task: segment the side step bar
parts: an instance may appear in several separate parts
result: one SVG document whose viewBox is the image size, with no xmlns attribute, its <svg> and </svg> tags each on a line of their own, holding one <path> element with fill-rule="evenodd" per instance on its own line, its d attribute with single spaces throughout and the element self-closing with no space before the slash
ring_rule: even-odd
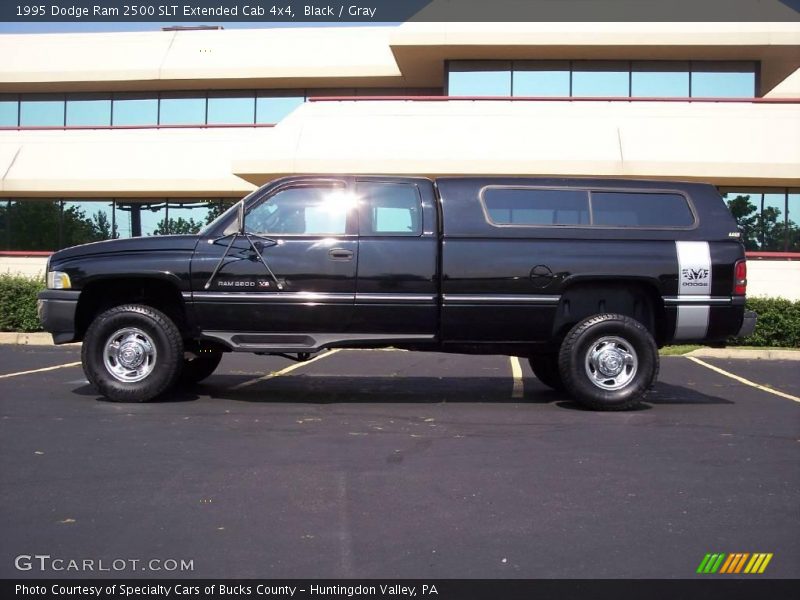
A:
<svg viewBox="0 0 800 600">
<path fill-rule="evenodd" d="M 435 335 L 408 334 L 319 334 L 285 333 L 240 332 L 222 331 L 203 331 L 200 336 L 204 339 L 211 340 L 227 345 L 232 351 L 278 353 L 317 352 L 328 347 L 357 347 L 361 345 L 385 345 L 421 342 L 435 342 Z"/>
</svg>

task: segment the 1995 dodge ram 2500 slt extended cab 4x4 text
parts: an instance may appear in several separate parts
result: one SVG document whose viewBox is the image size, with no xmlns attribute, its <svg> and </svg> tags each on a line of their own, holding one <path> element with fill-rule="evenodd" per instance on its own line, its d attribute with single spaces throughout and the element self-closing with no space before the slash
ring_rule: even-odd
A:
<svg viewBox="0 0 800 600">
<path fill-rule="evenodd" d="M 715 343 L 752 331 L 756 315 L 745 311 L 746 263 L 736 224 L 716 189 L 708 184 L 649 181 L 496 177 L 424 177 L 315 175 L 289 177 L 273 181 L 243 199 L 197 235 L 147 237 L 94 243 L 55 252 L 48 264 L 48 290 L 40 294 L 40 319 L 57 344 L 83 340 L 82 359 L 86 376 L 109 400 L 146 401 L 212 374 L 225 351 L 294 354 L 301 360 L 322 349 L 396 347 L 411 350 L 527 356 L 536 376 L 548 386 L 566 391 L 580 402 L 595 409 L 623 409 L 633 407 L 655 382 L 659 366 L 657 347 L 677 341 Z"/>
</svg>

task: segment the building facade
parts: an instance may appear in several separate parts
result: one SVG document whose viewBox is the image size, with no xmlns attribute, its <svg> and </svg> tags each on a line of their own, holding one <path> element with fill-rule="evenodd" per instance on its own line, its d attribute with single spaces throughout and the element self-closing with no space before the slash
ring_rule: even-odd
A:
<svg viewBox="0 0 800 600">
<path fill-rule="evenodd" d="M 446 175 L 475 173 L 654 178 L 709 181 L 721 189 L 743 227 L 752 258 L 751 277 L 754 293 L 800 298 L 800 26 L 789 23 L 409 23 L 398 26 L 4 35 L 0 37 L 0 219 L 0 271 L 41 271 L 46 253 L 70 245 L 114 237 L 193 232 L 258 185 L 285 174 L 316 172 Z"/>
</svg>

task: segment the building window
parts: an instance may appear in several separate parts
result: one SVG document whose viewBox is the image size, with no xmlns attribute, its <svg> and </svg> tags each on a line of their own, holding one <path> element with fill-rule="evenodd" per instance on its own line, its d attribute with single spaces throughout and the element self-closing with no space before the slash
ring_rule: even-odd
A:
<svg viewBox="0 0 800 600">
<path fill-rule="evenodd" d="M 514 65 L 512 86 L 513 96 L 544 97 L 570 97 L 570 61 L 515 61 Z"/>
<path fill-rule="evenodd" d="M 159 111 L 159 124 L 164 125 L 191 125 L 204 124 L 206 121 L 206 98 L 194 94 L 174 93 L 163 93 L 160 98 Z"/>
<path fill-rule="evenodd" d="M 626 97 L 630 96 L 629 82 L 630 78 L 629 69 L 629 63 L 625 62 L 599 61 L 574 61 L 572 69 L 572 97 Z"/>
<path fill-rule="evenodd" d="M 448 74 L 448 96 L 511 96 L 511 61 L 454 61 L 449 63 Z"/>
<path fill-rule="evenodd" d="M 742 234 L 742 240 L 747 250 L 754 251 L 777 251 L 800 252 L 800 190 L 780 188 L 750 189 L 734 189 L 721 190 L 731 212 L 736 219 Z"/>
<path fill-rule="evenodd" d="M 685 61 L 633 61 L 631 71 L 631 97 L 690 97 L 690 76 L 689 63 Z"/>
<path fill-rule="evenodd" d="M 66 126 L 109 126 L 111 123 L 111 107 L 112 103 L 110 97 L 106 95 L 90 95 L 76 95 L 68 96 L 66 102 Z"/>
<path fill-rule="evenodd" d="M 251 124 L 255 122 L 255 97 L 253 92 L 245 92 L 237 94 L 232 92 L 210 92 L 208 98 L 208 115 L 207 122 L 210 124 Z"/>
<path fill-rule="evenodd" d="M 43 95 L 23 95 L 21 100 L 20 109 L 20 126 L 63 126 L 65 117 L 65 108 L 64 97 L 60 95 Z"/>
<path fill-rule="evenodd" d="M 754 62 L 692 62 L 691 69 L 691 96 L 696 97 L 754 97 L 756 83 L 755 66 Z"/>
<path fill-rule="evenodd" d="M 52 251 L 71 246 L 109 239 L 155 235 L 197 233 L 238 199 L 213 199 L 193 198 L 164 200 L 160 199 L 52 199 L 0 199 L 0 250 L 43 251 Z"/>
<path fill-rule="evenodd" d="M 112 120 L 112 124 L 116 126 L 150 126 L 158 124 L 158 98 L 145 94 L 129 94 L 115 94 L 113 101 Z"/>
<path fill-rule="evenodd" d="M 262 124 L 277 123 L 306 101 L 305 93 L 301 90 L 286 90 L 284 91 L 272 91 L 258 92 L 256 100 L 256 123 Z"/>
<path fill-rule="evenodd" d="M 517 61 L 451 61 L 447 63 L 448 79 L 447 95 L 452 96 L 613 97 L 714 97 L 721 98 L 736 97 L 751 98 L 756 96 L 757 63 L 750 61 L 627 61 L 547 60 L 535 61 L 521 60 Z"/>
<path fill-rule="evenodd" d="M 4 96 L 0 95 L 0 127 L 14 127 L 18 126 L 18 120 L 19 104 L 15 96 Z"/>
</svg>

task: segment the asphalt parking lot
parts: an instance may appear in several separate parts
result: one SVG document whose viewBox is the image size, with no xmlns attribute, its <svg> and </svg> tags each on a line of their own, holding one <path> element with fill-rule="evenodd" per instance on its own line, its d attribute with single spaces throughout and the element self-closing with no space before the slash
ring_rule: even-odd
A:
<svg viewBox="0 0 800 600">
<path fill-rule="evenodd" d="M 339 351 L 275 377 L 259 377 L 292 365 L 282 358 L 227 354 L 217 374 L 168 401 L 140 405 L 105 403 L 88 385 L 78 365 L 6 377 L 11 374 L 75 363 L 80 358 L 76 348 L 0 346 L 0 577 L 95 576 L 312 578 L 691 578 L 706 552 L 773 552 L 765 577 L 800 577 L 800 403 L 740 383 L 683 357 L 663 357 L 660 381 L 640 410 L 622 413 L 591 413 L 538 383 L 525 362 L 518 378 L 508 357 L 474 357 L 388 351 Z M 17 555 L 38 553 L 66 559 L 192 559 L 193 571 L 168 573 L 127 569 L 116 573 L 18 571 L 13 564 Z M 800 394 L 800 362 L 704 359 L 707 363 L 795 396 Z"/>
</svg>

